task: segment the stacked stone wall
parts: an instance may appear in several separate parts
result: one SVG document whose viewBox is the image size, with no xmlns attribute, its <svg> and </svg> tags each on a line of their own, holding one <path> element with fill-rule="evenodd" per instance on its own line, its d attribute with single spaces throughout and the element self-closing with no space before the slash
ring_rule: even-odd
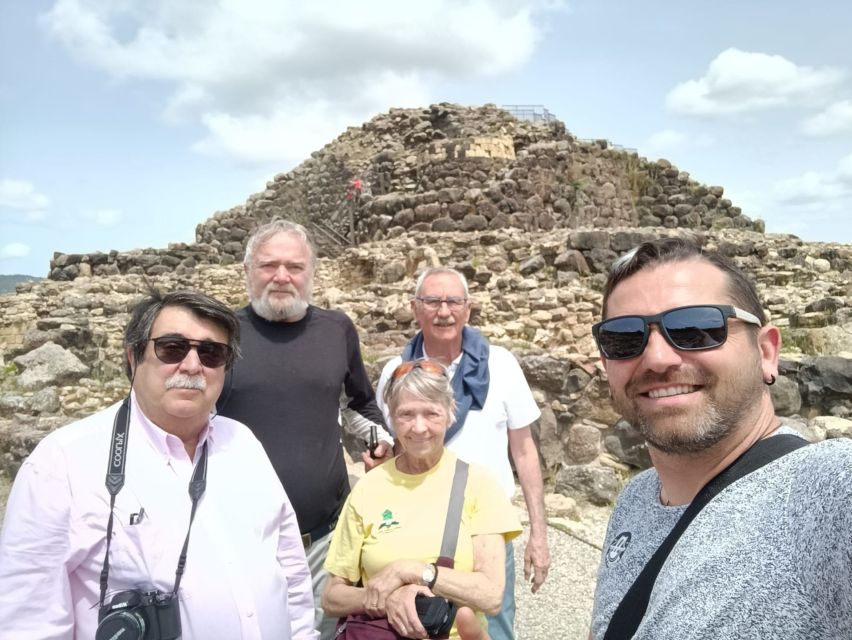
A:
<svg viewBox="0 0 852 640">
<path fill-rule="evenodd" d="M 425 267 L 444 263 L 461 270 L 470 280 L 473 308 L 471 320 L 492 342 L 506 346 L 518 356 L 544 416 L 534 427 L 547 479 L 563 492 L 595 502 L 611 501 L 628 469 L 648 466 L 647 452 L 637 435 L 614 411 L 589 327 L 600 315 L 601 291 L 608 266 L 615 257 L 640 242 L 661 235 L 684 235 L 728 255 L 753 277 L 770 320 L 781 328 L 785 346 L 779 380 L 772 390 L 778 413 L 799 422 L 803 431 L 815 439 L 852 433 L 852 393 L 852 246 L 803 242 L 793 237 L 725 229 L 716 231 L 652 228 L 560 229 L 520 234 L 511 229 L 445 233 L 434 232 L 408 233 L 347 249 L 337 258 L 321 258 L 316 285 L 316 304 L 345 311 L 358 327 L 368 368 L 374 377 L 416 330 L 409 303 L 415 276 Z M 190 286 L 207 292 L 236 307 L 245 303 L 244 277 L 240 265 L 198 265 L 192 270 L 149 275 L 84 276 L 68 282 L 45 281 L 20 285 L 15 295 L 2 296 L 5 312 L 0 321 L 0 345 L 5 373 L 0 378 L 0 447 L 11 471 L 45 431 L 106 406 L 126 393 L 127 383 L 122 370 L 121 336 L 130 305 L 145 292 L 149 280 L 166 290 Z M 58 345 L 88 367 L 74 379 L 32 386 L 21 385 L 26 369 L 20 357 L 50 345 Z"/>
</svg>

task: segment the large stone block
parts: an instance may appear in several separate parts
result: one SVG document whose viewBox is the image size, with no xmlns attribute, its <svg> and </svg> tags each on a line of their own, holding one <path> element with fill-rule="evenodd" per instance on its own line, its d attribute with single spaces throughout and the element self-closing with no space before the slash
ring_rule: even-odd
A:
<svg viewBox="0 0 852 640">
<path fill-rule="evenodd" d="M 797 415 L 801 409 L 802 401 L 798 385 L 795 381 L 784 375 L 779 375 L 774 385 L 770 388 L 770 392 L 775 410 L 778 415 L 785 416 Z"/>
<path fill-rule="evenodd" d="M 629 423 L 623 419 L 618 421 L 606 435 L 604 439 L 605 449 L 618 460 L 633 467 L 640 469 L 648 469 L 652 464 L 645 440 L 638 431 Z"/>
<path fill-rule="evenodd" d="M 22 368 L 23 372 L 18 378 L 18 383 L 22 388 L 36 390 L 52 385 L 57 386 L 78 380 L 89 372 L 89 367 L 82 363 L 75 355 L 54 343 L 48 342 L 40 347 L 14 359 L 15 364 Z"/>
<path fill-rule="evenodd" d="M 587 465 L 563 465 L 556 478 L 555 488 L 557 492 L 580 501 L 586 501 L 596 505 L 605 506 L 613 504 L 622 486 L 621 480 L 616 471 L 610 468 Z"/>
<path fill-rule="evenodd" d="M 601 454 L 601 434 L 599 429 L 593 426 L 582 423 L 576 423 L 569 428 L 567 438 L 566 447 L 566 452 L 569 459 L 576 464 L 585 464 L 593 461 Z"/>
</svg>

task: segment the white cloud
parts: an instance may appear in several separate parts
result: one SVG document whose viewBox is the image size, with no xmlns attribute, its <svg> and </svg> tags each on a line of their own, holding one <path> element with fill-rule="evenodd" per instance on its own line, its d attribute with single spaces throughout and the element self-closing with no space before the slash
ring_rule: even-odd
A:
<svg viewBox="0 0 852 640">
<path fill-rule="evenodd" d="M 0 247 L 0 260 L 4 260 L 27 257 L 31 253 L 31 248 L 25 244 L 17 242 L 9 243 Z"/>
<path fill-rule="evenodd" d="M 37 216 L 41 211 L 49 205 L 49 201 L 48 197 L 36 191 L 34 185 L 26 180 L 12 179 L 0 179 L 0 207 L 20 211 L 35 212 Z"/>
<path fill-rule="evenodd" d="M 780 181 L 775 184 L 774 190 L 776 198 L 780 203 L 815 209 L 828 207 L 834 210 L 839 206 L 844 207 L 848 205 L 848 200 L 852 199 L 852 153 L 839 161 L 835 171 L 825 172 L 808 171 L 799 176 Z"/>
<path fill-rule="evenodd" d="M 100 226 L 107 227 L 111 227 L 115 226 L 121 221 L 122 215 L 121 210 L 109 209 L 100 209 L 96 210 L 91 210 L 83 213 L 83 218 Z"/>
<path fill-rule="evenodd" d="M 852 100 L 844 100 L 833 103 L 820 113 L 805 120 L 802 124 L 802 131 L 808 135 L 822 137 L 845 133 L 852 133 Z"/>
<path fill-rule="evenodd" d="M 319 149 L 348 126 L 360 124 L 366 113 L 371 114 L 391 103 L 400 106 L 419 106 L 429 101 L 417 83 L 405 78 L 394 77 L 384 74 L 374 79 L 374 83 L 363 86 L 351 85 L 350 104 L 341 104 L 325 99 L 299 104 L 287 101 L 269 114 L 238 117 L 224 112 L 207 113 L 201 116 L 202 123 L 209 133 L 206 137 L 193 145 L 193 150 L 206 155 L 230 157 L 243 164 L 278 163 L 288 167 L 302 160 L 313 151 Z"/>
<path fill-rule="evenodd" d="M 650 154 L 657 154 L 685 148 L 691 148 L 698 147 L 702 148 L 712 146 L 715 142 L 714 138 L 708 134 L 701 134 L 695 135 L 672 129 L 664 129 L 650 135 L 643 150 Z"/>
<path fill-rule="evenodd" d="M 495 75 L 517 69 L 529 59 L 541 35 L 540 14 L 561 8 L 561 3 L 550 0 L 440 0 L 412 3 L 385 0 L 306 2 L 274 0 L 222 0 L 216 3 L 157 0 L 141 3 L 124 0 L 58 0 L 42 18 L 43 28 L 82 62 L 117 78 L 159 80 L 172 87 L 162 113 L 168 122 L 200 121 L 209 133 L 193 147 L 199 152 L 229 156 L 247 164 L 303 158 L 338 133 L 342 124 L 355 124 L 392 106 L 422 105 L 430 102 L 435 79 Z"/>
<path fill-rule="evenodd" d="M 718 55 L 710 64 L 704 76 L 696 80 L 689 80 L 674 87 L 666 97 L 666 106 L 672 112 L 697 116 L 725 116 L 787 106 L 816 104 L 821 100 L 825 100 L 828 92 L 839 85 L 845 75 L 843 70 L 831 67 L 816 68 L 798 65 L 781 56 L 729 48 Z"/>
</svg>

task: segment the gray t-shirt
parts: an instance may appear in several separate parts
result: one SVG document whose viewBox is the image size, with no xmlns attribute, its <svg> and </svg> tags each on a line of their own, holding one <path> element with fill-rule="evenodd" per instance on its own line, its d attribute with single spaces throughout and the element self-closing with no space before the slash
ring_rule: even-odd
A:
<svg viewBox="0 0 852 640">
<path fill-rule="evenodd" d="M 731 484 L 701 511 L 672 550 L 655 583 L 646 614 L 635 635 L 636 640 L 681 640 L 852 639 L 852 440 L 838 439 L 811 445 L 795 451 Z M 659 503 L 660 482 L 655 469 L 639 473 L 622 491 L 609 523 L 598 578 L 592 622 L 592 638 L 601 639 L 620 600 L 687 507 L 666 507 Z"/>
</svg>

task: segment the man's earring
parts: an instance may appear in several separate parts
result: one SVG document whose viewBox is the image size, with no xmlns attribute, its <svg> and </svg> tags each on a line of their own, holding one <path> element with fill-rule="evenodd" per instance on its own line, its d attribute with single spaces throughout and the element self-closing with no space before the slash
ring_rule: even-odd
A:
<svg viewBox="0 0 852 640">
<path fill-rule="evenodd" d="M 763 380 L 764 384 L 768 386 L 772 386 L 776 381 L 776 376 L 772 374 L 770 374 L 770 376 L 768 380 Z"/>
</svg>

